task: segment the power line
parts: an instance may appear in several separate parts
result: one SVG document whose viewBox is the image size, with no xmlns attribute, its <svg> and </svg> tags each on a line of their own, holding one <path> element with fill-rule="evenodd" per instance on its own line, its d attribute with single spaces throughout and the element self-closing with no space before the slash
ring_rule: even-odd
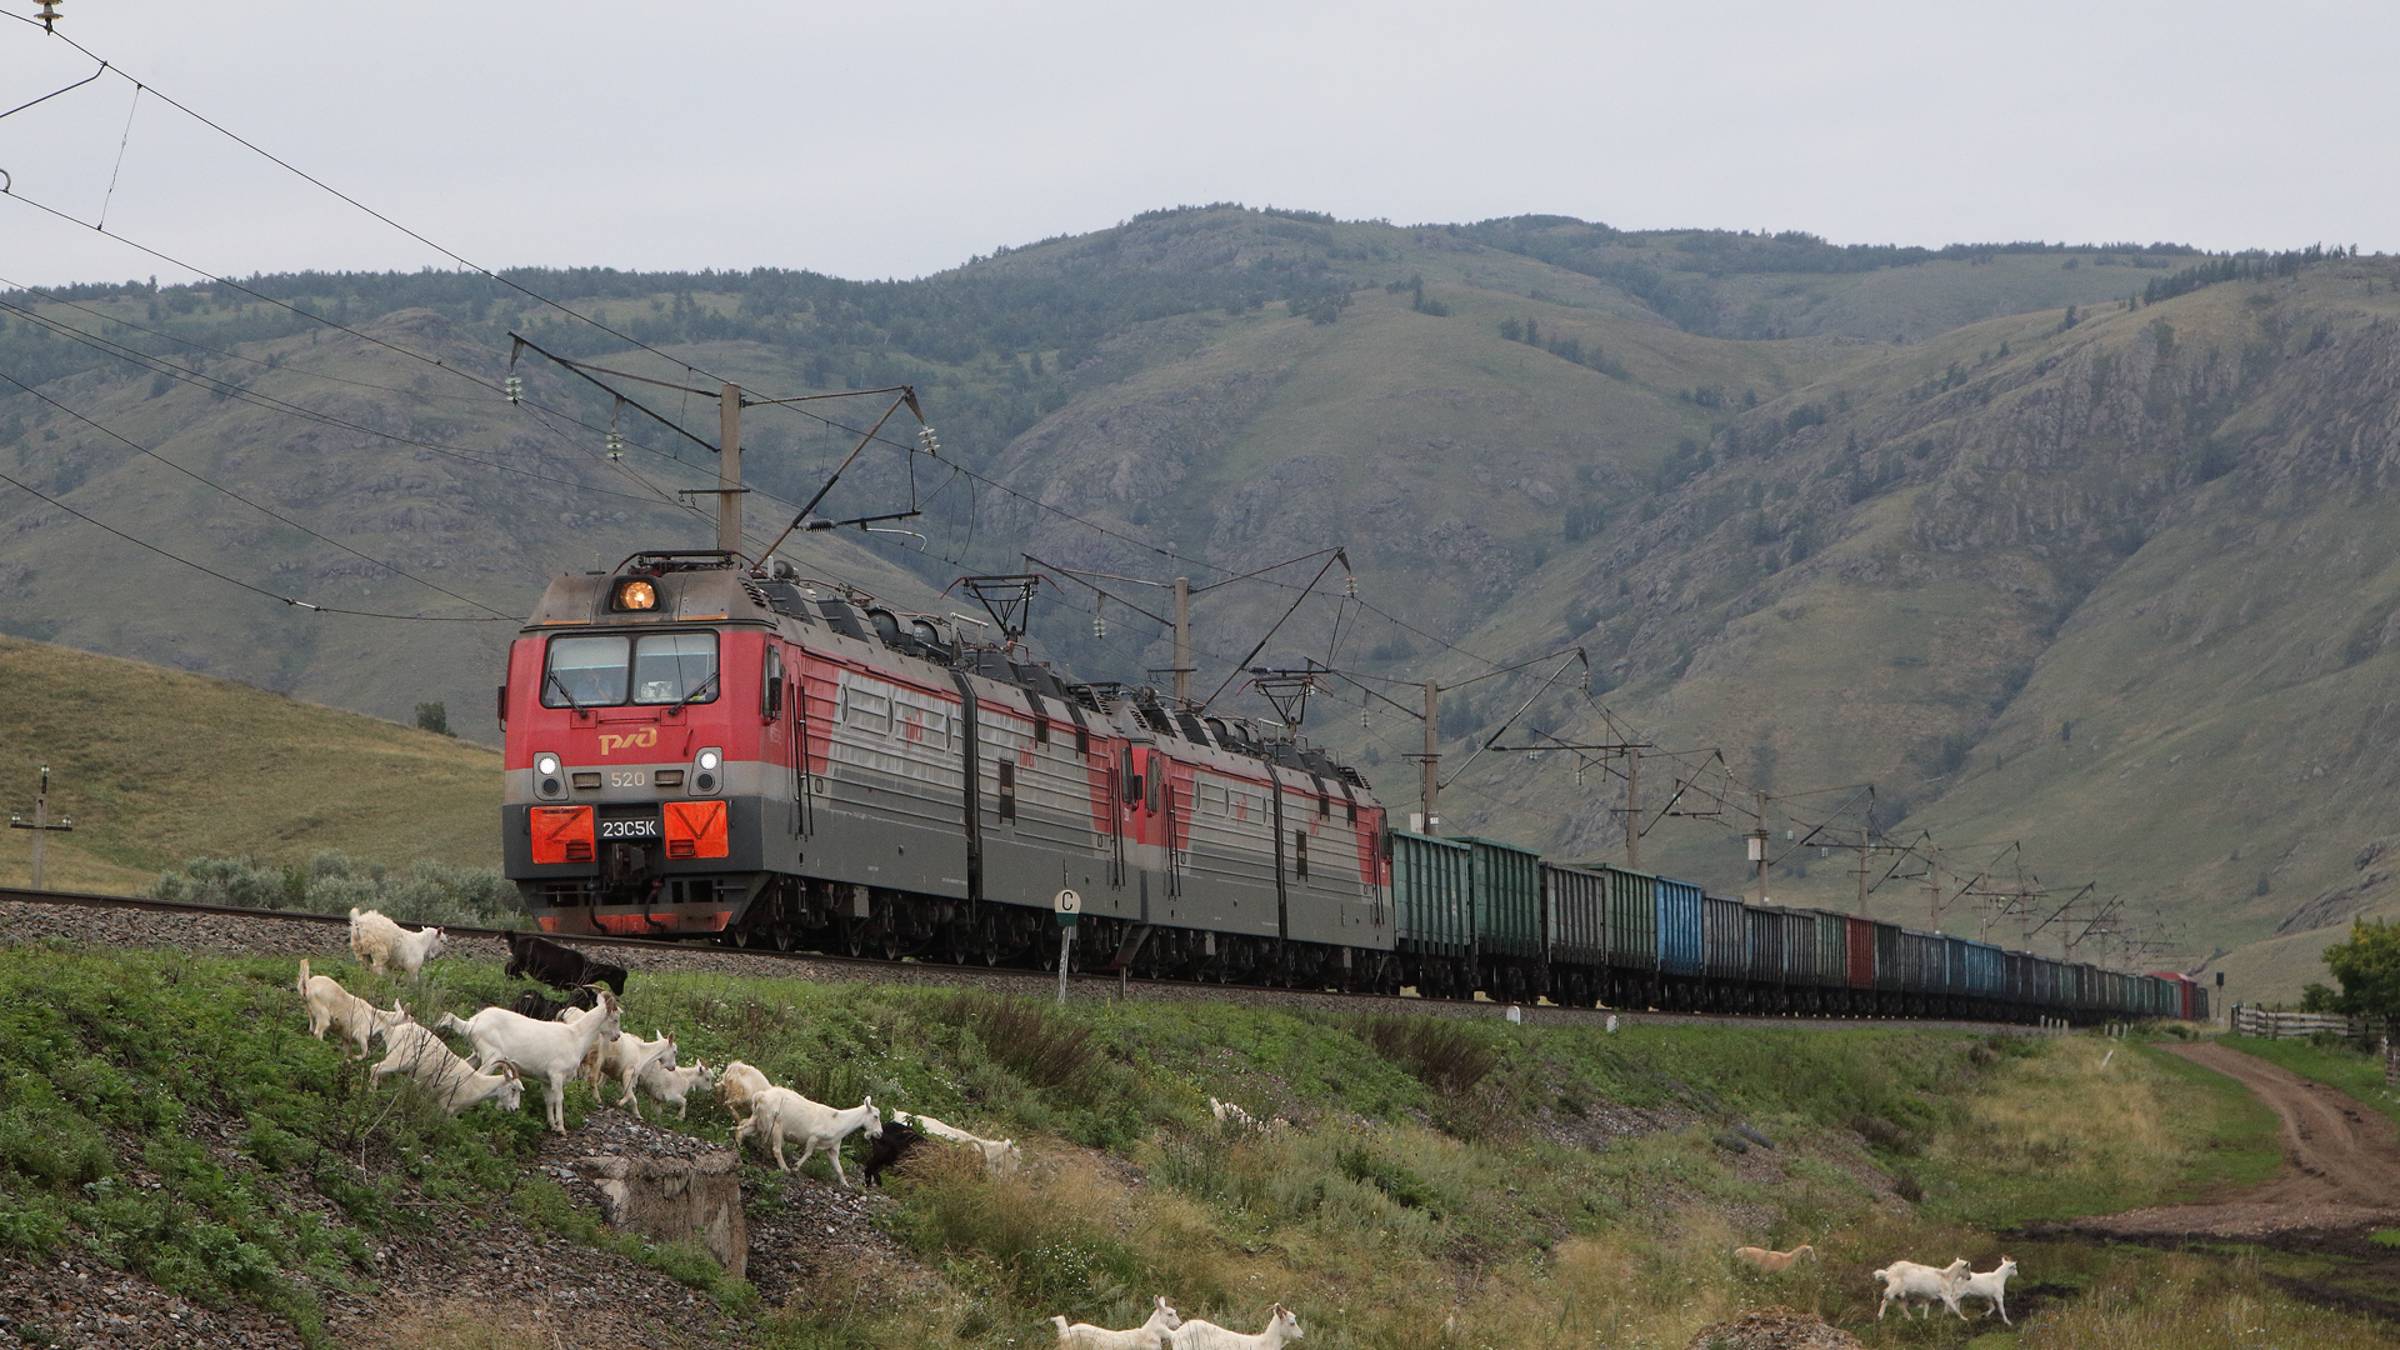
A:
<svg viewBox="0 0 2400 1350">
<path fill-rule="evenodd" d="M 0 472 L 0 480 L 118 538 L 171 561 L 253 594 L 293 607 L 319 613 L 397 621 L 481 623 L 499 621 L 486 616 L 448 616 L 404 614 L 355 609 L 309 602 L 255 585 L 178 554 L 98 519 L 10 475 Z"/>
<path fill-rule="evenodd" d="M 573 309 L 473 261 L 331 185 L 126 72 L 117 69 L 72 38 L 52 31 L 49 35 L 60 38 L 77 51 L 101 63 L 101 73 L 112 71 L 190 118 L 297 177 L 463 266 L 621 341 L 718 379 L 710 372 L 677 359 L 597 319 Z M 7 16 L 33 26 L 37 21 L 14 14 Z"/>
<path fill-rule="evenodd" d="M 512 620 L 516 617 L 470 598 L 316 530 L 260 502 L 192 470 L 140 444 L 2 370 L 0 379 L 94 430 L 172 469 L 285 525 L 351 555 L 482 611 L 495 618 Z"/>
</svg>

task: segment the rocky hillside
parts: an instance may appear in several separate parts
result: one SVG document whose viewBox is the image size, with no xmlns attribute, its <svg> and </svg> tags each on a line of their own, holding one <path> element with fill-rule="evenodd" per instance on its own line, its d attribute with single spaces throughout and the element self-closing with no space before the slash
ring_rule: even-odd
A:
<svg viewBox="0 0 2400 1350">
<path fill-rule="evenodd" d="M 2376 762 L 2395 599 L 2385 534 L 2396 264 L 2331 255 L 2229 265 L 2166 246 L 1841 249 L 1803 235 L 1629 233 L 1555 216 L 1417 228 L 1216 206 L 1152 213 L 1109 230 L 1017 248 L 919 282 L 862 284 L 803 274 L 524 273 L 522 279 L 672 354 L 663 362 L 460 276 L 288 276 L 249 283 L 405 348 L 496 376 L 513 327 L 556 349 L 683 380 L 682 361 L 770 392 L 915 380 L 943 437 L 942 462 L 878 448 L 827 505 L 845 515 L 922 505 L 921 535 L 807 539 L 802 563 L 920 603 L 964 570 L 1021 570 L 1021 553 L 1132 577 L 1208 581 L 1341 543 L 1368 609 L 1345 604 L 1338 572 L 1280 630 L 1259 661 L 1327 660 L 1384 679 L 1455 681 L 1574 643 L 1592 654 L 1599 696 L 1659 748 L 1720 747 L 1731 773 L 1679 805 L 1730 798 L 1717 819 L 1668 818 L 1646 840 L 1644 863 L 1738 886 L 1751 788 L 1795 835 L 1847 799 L 1810 790 L 1874 779 L 1880 827 L 1961 843 L 2016 839 L 2044 883 L 2090 880 L 2168 918 L 2155 966 L 2264 942 L 2236 978 L 2290 980 L 2349 913 L 2388 907 L 2390 771 Z M 714 473 L 698 447 L 628 412 L 628 460 L 603 455 L 610 406 L 547 367 L 521 364 L 542 413 L 232 291 L 138 286 L 8 298 L 0 367 L 138 442 L 475 603 L 518 613 L 544 574 L 707 533 L 661 495 Z M 167 565 L 19 495 L 0 503 L 0 575 L 22 599 L 0 621 L 14 632 L 186 666 L 395 717 L 433 697 L 478 736 L 507 622 L 407 623 L 307 615 Z M 25 395 L 0 399 L 0 469 L 99 517 L 278 590 L 370 609 L 467 617 L 484 611 L 255 514 Z M 1540 668 L 1446 696 L 1449 820 L 1598 857 L 1619 848 L 1616 780 L 1568 755 L 1467 757 L 1543 680 Z M 1171 661 L 1148 618 L 1076 591 L 1047 596 L 1035 637 L 1081 673 L 1134 679 Z M 793 414 L 756 410 L 746 430 L 757 522 L 810 493 L 850 435 Z M 1393 797 L 1411 798 L 1416 723 L 1345 684 L 1320 696 L 1308 730 L 1358 758 Z M 1209 591 L 1196 603 L 1204 691 L 1293 603 L 1307 568 Z M 1779 858 L 1777 897 L 1846 904 L 1842 857 Z M 1587 701 L 1553 688 L 1526 719 L 1569 740 L 1609 740 Z M 22 311 L 193 367 L 201 380 L 37 326 Z M 1895 880 L 1874 901 L 1923 921 L 1922 889 Z M 1679 762 L 1646 764 L 1645 799 L 1663 804 Z M 660 412 L 699 429 L 710 410 L 665 393 Z M 334 417 L 310 422 L 245 390 Z M 1160 592 L 1108 583 L 1147 609 Z M 1262 711 L 1236 681 L 1222 700 Z"/>
</svg>

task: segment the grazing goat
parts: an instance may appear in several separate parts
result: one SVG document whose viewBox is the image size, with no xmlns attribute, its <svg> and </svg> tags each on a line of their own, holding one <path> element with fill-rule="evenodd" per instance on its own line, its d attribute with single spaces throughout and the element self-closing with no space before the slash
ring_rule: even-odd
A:
<svg viewBox="0 0 2400 1350">
<path fill-rule="evenodd" d="M 1799 1257 L 1804 1254 L 1814 1257 L 1813 1248 L 1808 1244 L 1801 1244 L 1793 1249 L 1781 1252 L 1750 1246 L 1736 1248 L 1733 1253 L 1735 1257 L 1763 1271 L 1774 1273 L 1785 1271 Z"/>
<path fill-rule="evenodd" d="M 785 1163 L 784 1142 L 788 1136 L 799 1136 L 805 1146 L 798 1165 L 802 1167 L 820 1148 L 828 1152 L 837 1181 L 849 1186 L 840 1158 L 840 1143 L 850 1134 L 864 1128 L 870 1140 L 881 1136 L 883 1124 L 870 1095 L 858 1106 L 841 1111 L 812 1100 L 793 1090 L 770 1086 L 750 1098 L 750 1115 L 737 1123 L 732 1144 L 738 1157 L 745 1138 L 756 1129 L 765 1133 L 780 1171 L 793 1170 Z"/>
<path fill-rule="evenodd" d="M 1013 1175 L 1021 1164 L 1021 1152 L 1012 1139 L 991 1140 L 980 1137 L 951 1126 L 935 1118 L 896 1111 L 893 1115 L 894 1121 L 914 1126 L 927 1135 L 974 1147 L 982 1156 L 987 1174 L 999 1176 Z"/>
<path fill-rule="evenodd" d="M 537 1020 L 546 1021 L 557 1020 L 561 1014 L 571 1011 L 586 1010 L 597 1005 L 597 994 L 588 987 L 577 991 L 564 1001 L 550 999 L 538 991 L 528 990 L 521 994 L 512 1009 L 521 1015 Z"/>
<path fill-rule="evenodd" d="M 635 1117 L 641 1118 L 635 1083 L 642 1071 L 654 1062 L 664 1069 L 671 1070 L 675 1067 L 676 1045 L 672 1035 L 659 1033 L 649 1042 L 629 1034 L 621 1034 L 616 1040 L 595 1044 L 587 1054 L 583 1067 L 584 1078 L 594 1090 L 596 1099 L 604 1098 L 605 1081 L 613 1078 L 622 1086 L 618 1106 L 630 1106 Z"/>
<path fill-rule="evenodd" d="M 718 1075 L 717 1088 L 722 1103 L 729 1113 L 737 1117 L 748 1115 L 751 1099 L 772 1085 L 762 1072 L 743 1061 L 735 1060 L 727 1063 Z"/>
<path fill-rule="evenodd" d="M 1085 1323 L 1070 1324 L 1063 1315 L 1051 1318 L 1057 1328 L 1057 1344 L 1060 1350 L 1156 1350 L 1167 1335 L 1182 1325 L 1181 1317 L 1163 1296 L 1156 1296 L 1154 1309 L 1143 1325 L 1131 1330 L 1111 1330 Z"/>
<path fill-rule="evenodd" d="M 356 957 L 381 973 L 394 966 L 404 975 L 415 976 L 427 960 L 439 955 L 444 941 L 442 929 L 436 927 L 410 931 L 376 910 L 361 911 L 355 907 L 350 910 L 350 946 Z"/>
<path fill-rule="evenodd" d="M 370 1071 L 371 1081 L 377 1082 L 390 1073 L 407 1073 L 430 1088 L 446 1113 L 453 1116 L 485 1101 L 495 1102 L 502 1110 L 513 1112 L 521 1107 L 522 1083 L 515 1065 L 502 1061 L 485 1074 L 450 1050 L 435 1034 L 411 1020 L 384 1028 L 387 1056 Z"/>
<path fill-rule="evenodd" d="M 1169 1344 L 1176 1350 L 1277 1350 L 1287 1342 L 1302 1339 L 1303 1331 L 1295 1314 L 1279 1303 L 1272 1305 L 1267 1328 L 1256 1334 L 1239 1333 L 1201 1319 L 1188 1320 L 1169 1334 Z"/>
<path fill-rule="evenodd" d="M 1902 1302 L 1905 1318 L 1913 1301 L 1921 1299 L 1926 1301 L 1928 1314 L 1931 1302 L 1938 1300 L 1946 1304 L 1951 1301 L 1951 1287 L 1965 1278 L 1970 1267 L 1964 1258 L 1956 1258 L 1950 1266 L 1939 1269 L 1909 1261 L 1896 1261 L 1891 1266 L 1873 1271 L 1871 1276 L 1883 1286 L 1876 1320 L 1881 1320 L 1888 1305 L 1895 1300 Z"/>
<path fill-rule="evenodd" d="M 1985 1313 L 1986 1318 L 1996 1309 L 2006 1325 L 2012 1325 L 2005 1308 L 2005 1292 L 2007 1283 L 2017 1271 L 2017 1263 L 2003 1253 L 1997 1267 L 1989 1272 L 1971 1273 L 1951 1287 L 1946 1300 L 1951 1310 L 1965 1320 L 1965 1316 L 1959 1305 L 1966 1297 L 1981 1297 L 1994 1306 Z"/>
<path fill-rule="evenodd" d="M 407 1015 L 397 1000 L 390 1011 L 375 1009 L 370 1003 L 347 992 L 333 977 L 311 974 L 309 959 L 301 959 L 295 987 L 307 1003 L 310 1035 L 322 1041 L 329 1027 L 356 1046 L 355 1052 L 344 1050 L 345 1059 L 367 1054 L 372 1037 L 387 1026 L 406 1020 Z"/>
<path fill-rule="evenodd" d="M 868 1186 L 880 1186 L 880 1174 L 898 1164 L 907 1154 L 924 1141 L 925 1136 L 901 1119 L 902 1113 L 895 1113 L 894 1119 L 871 1141 L 864 1162 L 866 1182 Z"/>
<path fill-rule="evenodd" d="M 1212 1096 L 1208 1098 L 1213 1117 L 1221 1124 L 1229 1124 L 1249 1129 L 1264 1129 L 1263 1125 L 1242 1107 L 1232 1102 L 1220 1100 Z"/>
<path fill-rule="evenodd" d="M 606 985 L 622 999 L 627 975 L 625 967 L 594 959 L 581 951 L 530 934 L 506 933 L 510 954 L 504 971 L 509 978 L 531 977 L 561 990 L 574 990 L 597 983 Z"/>
<path fill-rule="evenodd" d="M 713 1082 L 714 1074 L 703 1061 L 696 1061 L 690 1066 L 671 1068 L 654 1059 L 641 1068 L 637 1080 L 639 1088 L 664 1103 L 678 1106 L 678 1120 L 688 1119 L 688 1094 L 694 1086 L 707 1086 Z"/>
<path fill-rule="evenodd" d="M 487 1069 L 502 1060 L 515 1064 L 523 1075 L 544 1079 L 546 1115 L 552 1132 L 565 1134 L 564 1087 L 577 1074 L 592 1046 L 619 1038 L 619 1009 L 613 994 L 602 994 L 599 1008 L 581 1013 L 573 1021 L 537 1021 L 500 1007 L 486 1007 L 465 1021 L 445 1013 L 436 1025 L 440 1031 L 464 1033 L 474 1046 L 476 1067 Z"/>
</svg>

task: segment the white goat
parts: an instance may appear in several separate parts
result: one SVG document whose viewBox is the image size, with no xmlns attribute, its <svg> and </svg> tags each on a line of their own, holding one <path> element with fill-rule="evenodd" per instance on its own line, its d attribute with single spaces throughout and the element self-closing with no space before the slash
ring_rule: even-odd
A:
<svg viewBox="0 0 2400 1350">
<path fill-rule="evenodd" d="M 2003 1253 L 1997 1267 L 1989 1272 L 1971 1273 L 1951 1287 L 1946 1300 L 1950 1309 L 1965 1321 L 1965 1316 L 1959 1305 L 1966 1297 L 1981 1297 L 1994 1306 L 1985 1313 L 1986 1318 L 1996 1309 L 2006 1325 L 2012 1325 L 2005 1308 L 2005 1292 L 2007 1284 L 2017 1271 L 2017 1263 Z"/>
<path fill-rule="evenodd" d="M 595 1091 L 596 1099 L 604 1096 L 605 1081 L 614 1078 L 623 1089 L 617 1105 L 629 1106 L 637 1119 L 641 1118 L 636 1091 L 636 1081 L 644 1069 L 654 1062 L 664 1069 L 673 1070 L 676 1062 L 676 1043 L 671 1035 L 659 1032 L 652 1040 L 644 1041 L 634 1035 L 621 1034 L 616 1040 L 595 1044 L 588 1053 L 582 1067 L 585 1079 Z"/>
<path fill-rule="evenodd" d="M 1232 1102 L 1220 1100 L 1212 1096 L 1208 1098 L 1213 1117 L 1221 1124 L 1230 1124 L 1249 1129 L 1262 1129 L 1262 1124 L 1242 1107 Z"/>
<path fill-rule="evenodd" d="M 667 1067 L 657 1058 L 642 1066 L 638 1076 L 638 1087 L 663 1103 L 678 1106 L 678 1120 L 688 1119 L 688 1094 L 693 1087 L 707 1087 L 715 1081 L 715 1073 L 702 1061 L 678 1068 Z"/>
<path fill-rule="evenodd" d="M 552 1132 L 565 1134 L 564 1088 L 577 1073 L 593 1045 L 619 1037 L 619 1010 L 614 994 L 602 990 L 598 1008 L 584 1011 L 577 1020 L 538 1021 L 504 1008 L 486 1007 L 465 1021 L 446 1014 L 436 1023 L 439 1031 L 464 1033 L 475 1048 L 474 1063 L 482 1070 L 504 1060 L 517 1066 L 522 1075 L 544 1079 L 546 1114 Z"/>
<path fill-rule="evenodd" d="M 311 974 L 309 959 L 301 959 L 295 986 L 306 1002 L 310 1034 L 321 1041 L 330 1028 L 355 1045 L 355 1054 L 346 1048 L 343 1057 L 347 1059 L 367 1054 L 372 1037 L 389 1025 L 406 1020 L 407 1015 L 397 1000 L 390 1011 L 375 1009 L 370 1003 L 347 992 L 333 977 Z"/>
<path fill-rule="evenodd" d="M 1774 1273 L 1785 1271 L 1803 1254 L 1814 1257 L 1813 1246 L 1804 1243 L 1788 1251 L 1777 1251 L 1751 1246 L 1737 1247 L 1733 1253 L 1735 1257 L 1763 1271 Z"/>
<path fill-rule="evenodd" d="M 1888 1305 L 1896 1300 L 1901 1302 L 1906 1317 L 1912 1301 L 1922 1299 L 1927 1303 L 1927 1314 L 1933 1301 L 1951 1303 L 1953 1286 L 1965 1279 L 1969 1266 L 1964 1258 L 1956 1258 L 1950 1266 L 1939 1269 L 1913 1262 L 1897 1261 L 1888 1267 L 1873 1271 L 1871 1276 L 1882 1285 L 1882 1300 L 1879 1304 L 1877 1320 L 1881 1320 Z"/>
<path fill-rule="evenodd" d="M 1013 1175 L 1021 1165 L 1021 1151 L 1012 1139 L 993 1140 L 980 1137 L 928 1116 L 895 1111 L 892 1118 L 896 1122 L 911 1125 L 928 1135 L 972 1146 L 982 1155 L 987 1175 L 1004 1176 Z"/>
<path fill-rule="evenodd" d="M 1051 1318 L 1057 1328 L 1057 1344 L 1060 1350 L 1157 1350 L 1167 1335 L 1183 1324 L 1181 1318 L 1163 1296 L 1156 1296 L 1154 1309 L 1141 1327 L 1129 1330 L 1110 1330 L 1086 1323 L 1069 1324 L 1063 1315 Z"/>
<path fill-rule="evenodd" d="M 442 930 L 437 927 L 411 931 L 377 911 L 352 908 L 350 912 L 350 945 L 356 957 L 380 973 L 386 973 L 387 965 L 397 967 L 402 974 L 415 976 L 427 960 L 439 955 L 444 940 Z"/>
<path fill-rule="evenodd" d="M 751 1101 L 772 1084 L 763 1073 L 745 1061 L 729 1061 L 718 1074 L 717 1087 L 722 1103 L 730 1114 L 740 1117 L 748 1114 Z"/>
<path fill-rule="evenodd" d="M 517 1067 L 503 1060 L 491 1073 L 480 1073 L 469 1062 L 455 1054 L 433 1033 L 414 1021 L 401 1021 L 382 1029 L 388 1054 L 370 1072 L 371 1080 L 378 1082 L 389 1073 L 407 1073 L 431 1089 L 447 1114 L 454 1116 L 484 1101 L 494 1101 L 502 1110 L 513 1112 L 521 1107 L 522 1087 Z"/>
<path fill-rule="evenodd" d="M 845 1186 L 849 1185 L 841 1163 L 840 1144 L 848 1135 L 863 1128 L 870 1139 L 882 1136 L 882 1120 L 869 1095 L 859 1106 L 841 1111 L 814 1101 L 793 1090 L 770 1086 L 756 1093 L 749 1101 L 750 1115 L 737 1123 L 732 1142 L 738 1157 L 745 1138 L 756 1129 L 765 1133 L 780 1171 L 793 1170 L 785 1163 L 784 1142 L 788 1136 L 797 1136 L 806 1144 L 798 1165 L 802 1167 L 820 1148 L 828 1152 L 837 1179 Z"/>
<path fill-rule="evenodd" d="M 1202 1319 L 1188 1320 L 1169 1334 L 1169 1343 L 1176 1350 L 1277 1350 L 1287 1342 L 1302 1339 L 1303 1332 L 1295 1313 L 1276 1302 L 1271 1308 L 1269 1321 L 1265 1329 L 1255 1334 L 1238 1333 Z"/>
</svg>

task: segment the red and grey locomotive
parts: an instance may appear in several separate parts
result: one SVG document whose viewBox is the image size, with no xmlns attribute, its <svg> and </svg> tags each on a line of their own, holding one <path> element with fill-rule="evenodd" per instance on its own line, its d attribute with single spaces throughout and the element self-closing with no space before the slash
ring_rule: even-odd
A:
<svg viewBox="0 0 2400 1350">
<path fill-rule="evenodd" d="M 1083 897 L 1082 948 L 1092 961 L 1163 974 L 1334 987 L 1397 989 L 1385 811 L 1359 774 L 1310 747 L 1231 718 L 1201 715 L 1141 689 L 1067 682 L 1012 647 L 965 641 L 948 618 L 896 612 L 852 591 L 716 551 L 639 553 L 609 572 L 557 577 L 513 644 L 499 697 L 505 742 L 505 867 L 545 932 L 707 937 L 747 944 L 1014 964 L 1054 960 L 1053 897 L 1068 888 Z"/>
</svg>

